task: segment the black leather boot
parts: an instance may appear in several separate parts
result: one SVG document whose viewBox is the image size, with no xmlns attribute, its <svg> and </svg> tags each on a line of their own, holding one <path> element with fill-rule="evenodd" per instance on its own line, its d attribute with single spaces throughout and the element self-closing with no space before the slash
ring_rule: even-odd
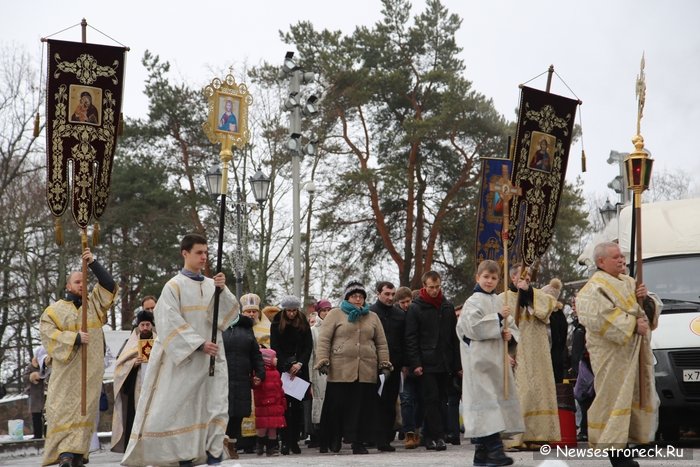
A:
<svg viewBox="0 0 700 467">
<path fill-rule="evenodd" d="M 256 439 L 256 453 L 258 456 L 262 456 L 265 451 L 266 444 L 268 440 L 266 436 L 262 437 L 258 436 Z"/>
</svg>

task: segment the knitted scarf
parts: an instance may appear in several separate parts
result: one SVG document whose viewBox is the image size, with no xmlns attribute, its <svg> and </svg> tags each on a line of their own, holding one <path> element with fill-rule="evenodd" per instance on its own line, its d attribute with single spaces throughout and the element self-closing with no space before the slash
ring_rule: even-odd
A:
<svg viewBox="0 0 700 467">
<path fill-rule="evenodd" d="M 419 296 L 422 300 L 440 310 L 444 298 L 441 289 L 436 297 L 431 297 L 427 292 L 426 288 L 421 288 Z"/>
<path fill-rule="evenodd" d="M 356 322 L 361 316 L 369 313 L 369 307 L 366 302 L 362 307 L 358 307 L 352 304 L 345 300 L 343 300 L 340 305 L 340 309 L 348 316 L 348 322 Z"/>
</svg>

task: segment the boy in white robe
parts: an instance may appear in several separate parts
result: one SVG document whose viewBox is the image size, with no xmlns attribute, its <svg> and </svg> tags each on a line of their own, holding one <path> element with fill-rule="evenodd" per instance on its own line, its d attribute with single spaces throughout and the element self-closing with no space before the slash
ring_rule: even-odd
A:
<svg viewBox="0 0 700 467">
<path fill-rule="evenodd" d="M 518 337 L 518 332 L 508 306 L 503 305 L 502 298 L 494 292 L 499 280 L 500 266 L 493 260 L 484 260 L 478 265 L 475 292 L 464 304 L 457 326 L 457 333 L 461 343 L 460 348 L 463 372 L 462 396 L 465 437 L 471 437 L 476 447 L 474 466 L 486 466 L 509 465 L 513 463 L 513 459 L 505 455 L 500 433 L 509 434 L 524 432 L 524 425 L 514 381 L 512 367 L 508 364 L 508 399 L 504 399 L 504 368 L 506 360 L 511 363 L 510 356 L 506 356 L 505 342 Z"/>
</svg>

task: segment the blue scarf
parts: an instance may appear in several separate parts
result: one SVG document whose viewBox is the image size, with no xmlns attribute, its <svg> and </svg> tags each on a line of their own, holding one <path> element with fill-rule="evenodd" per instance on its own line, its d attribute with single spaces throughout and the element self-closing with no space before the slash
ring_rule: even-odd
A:
<svg viewBox="0 0 700 467">
<path fill-rule="evenodd" d="M 369 306 L 366 302 L 361 308 L 354 305 L 345 300 L 343 300 L 340 305 L 340 309 L 348 316 L 348 321 L 353 323 L 357 321 L 360 317 L 369 313 Z"/>
<path fill-rule="evenodd" d="M 180 270 L 180 272 L 187 277 L 196 281 L 200 281 L 200 282 L 204 280 L 204 276 L 200 273 L 195 273 L 184 268 Z"/>
</svg>

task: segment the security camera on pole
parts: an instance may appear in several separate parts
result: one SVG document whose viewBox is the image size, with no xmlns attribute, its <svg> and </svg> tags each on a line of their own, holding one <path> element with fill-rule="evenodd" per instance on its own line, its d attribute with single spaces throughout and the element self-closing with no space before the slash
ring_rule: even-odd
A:
<svg viewBox="0 0 700 467">
<path fill-rule="evenodd" d="M 288 148 L 292 157 L 293 197 L 293 259 L 294 263 L 293 294 L 298 297 L 301 295 L 301 281 L 300 228 L 301 217 L 300 198 L 300 159 L 302 155 L 315 155 L 318 138 L 312 134 L 305 145 L 302 144 L 301 122 L 302 116 L 310 117 L 318 113 L 316 105 L 318 97 L 311 94 L 304 102 L 300 93 L 301 85 L 312 83 L 315 78 L 315 73 L 303 71 L 293 60 L 294 52 L 286 52 L 280 76 L 289 78 L 289 95 L 282 105 L 283 110 L 290 112 L 289 123 L 289 129 L 290 137 L 288 141 Z"/>
</svg>

